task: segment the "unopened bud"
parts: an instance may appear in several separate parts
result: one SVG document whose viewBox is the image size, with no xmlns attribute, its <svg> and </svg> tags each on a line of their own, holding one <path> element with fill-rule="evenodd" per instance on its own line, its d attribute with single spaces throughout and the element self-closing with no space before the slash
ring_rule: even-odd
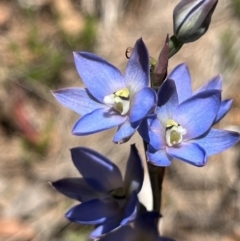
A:
<svg viewBox="0 0 240 241">
<path fill-rule="evenodd" d="M 174 29 L 174 34 L 178 40 L 182 42 L 182 43 L 186 43 L 195 41 L 205 34 L 210 24 L 212 15 L 219 0 L 183 0 L 175 7 L 173 15 Z"/>
</svg>

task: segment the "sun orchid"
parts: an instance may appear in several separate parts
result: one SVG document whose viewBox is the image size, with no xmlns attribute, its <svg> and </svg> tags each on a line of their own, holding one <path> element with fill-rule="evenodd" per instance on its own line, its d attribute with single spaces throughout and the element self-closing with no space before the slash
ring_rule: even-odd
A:
<svg viewBox="0 0 240 241">
<path fill-rule="evenodd" d="M 118 126 L 118 129 L 114 137 L 113 141 L 119 143 L 127 141 L 135 132 L 139 126 L 143 118 L 152 111 L 156 104 L 156 95 L 153 89 L 149 87 L 150 72 L 148 51 L 142 39 L 138 39 L 135 45 L 127 65 L 124 77 L 119 70 L 105 60 L 94 54 L 85 52 L 74 52 L 74 59 L 77 70 L 87 88 L 68 88 L 52 91 L 55 98 L 63 105 L 83 116 L 76 122 L 72 132 L 75 135 L 88 135 L 112 128 Z"/>
<path fill-rule="evenodd" d="M 223 80 L 221 75 L 216 76 L 211 79 L 204 85 L 199 88 L 195 91 L 192 90 L 192 84 L 191 77 L 188 66 L 184 63 L 175 67 L 171 72 L 168 77 L 168 78 L 173 80 L 175 83 L 178 94 L 178 98 L 179 104 L 188 98 L 202 91 L 213 89 L 220 90 L 222 90 Z M 230 109 L 232 105 L 232 99 L 228 99 L 221 101 L 221 103 L 218 112 L 214 121 L 214 124 L 220 121 L 226 114 Z"/>
<path fill-rule="evenodd" d="M 188 79 L 188 74 L 181 72 L 185 67 L 182 66 L 170 74 L 158 91 L 158 100 L 156 113 L 145 119 L 140 128 L 139 131 L 144 140 L 149 143 L 147 153 L 148 160 L 153 164 L 159 166 L 169 166 L 173 158 L 177 158 L 193 165 L 198 166 L 204 166 L 207 161 L 207 157 L 221 152 L 236 144 L 240 137 L 239 133 L 211 128 L 217 118 L 221 104 L 221 92 L 218 88 L 214 88 L 210 83 L 210 88 L 205 87 L 198 90 L 196 93 L 192 94 L 191 85 L 185 83 L 185 79 Z M 173 80 L 179 74 L 178 84 Z M 179 81 L 182 74 L 182 82 Z"/>
<path fill-rule="evenodd" d="M 95 229 L 91 234 L 91 238 L 97 238 L 107 233 L 120 226 L 125 225 L 136 217 L 138 206 L 138 201 L 137 194 L 141 189 L 143 181 L 143 169 L 140 157 L 136 148 L 135 145 L 131 145 L 131 150 L 128 161 L 124 181 L 122 178 L 120 171 L 117 166 L 104 156 L 91 149 L 83 147 L 79 147 L 71 149 L 72 160 L 75 166 L 81 174 L 83 178 L 65 178 L 52 183 L 53 187 L 65 195 L 81 202 L 81 204 L 75 206 L 66 213 L 66 217 L 70 220 L 82 224 L 87 224 L 96 225 Z"/>
</svg>

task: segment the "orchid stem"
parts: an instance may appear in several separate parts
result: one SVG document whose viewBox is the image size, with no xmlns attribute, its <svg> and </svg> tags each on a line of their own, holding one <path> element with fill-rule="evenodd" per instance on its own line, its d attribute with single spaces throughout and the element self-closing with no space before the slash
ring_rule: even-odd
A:
<svg viewBox="0 0 240 241">
<path fill-rule="evenodd" d="M 151 189 L 152 187 L 153 205 L 153 211 L 156 211 L 160 213 L 161 209 L 162 190 L 162 185 L 164 177 L 165 169 L 165 167 L 160 167 L 152 165 L 149 161 L 148 163 L 148 171 L 150 179 Z M 144 140 L 144 146 L 145 152 L 147 149 L 147 144 Z"/>
<path fill-rule="evenodd" d="M 182 43 L 173 35 L 169 40 L 169 55 L 168 57 L 169 59 L 179 51 L 183 45 L 183 43 Z"/>
<path fill-rule="evenodd" d="M 148 163 L 148 167 L 150 179 L 151 187 L 152 187 L 153 203 L 153 210 L 156 211 L 161 212 L 161 208 L 162 190 L 162 183 L 164 178 L 165 168 L 166 167 L 157 167 L 153 165 L 150 163 Z"/>
</svg>

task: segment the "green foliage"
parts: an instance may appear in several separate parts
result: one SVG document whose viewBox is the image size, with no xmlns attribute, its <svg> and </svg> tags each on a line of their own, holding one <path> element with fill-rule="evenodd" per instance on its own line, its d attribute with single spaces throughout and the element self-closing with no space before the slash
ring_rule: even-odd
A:
<svg viewBox="0 0 240 241">
<path fill-rule="evenodd" d="M 237 57 L 236 53 L 237 53 L 234 48 L 235 39 L 234 34 L 232 31 L 233 30 L 227 29 L 223 34 L 220 39 L 221 41 L 221 49 L 220 47 L 221 55 L 221 62 L 223 69 L 228 69 L 226 68 L 234 69 L 238 61 L 237 62 Z"/>
<path fill-rule="evenodd" d="M 236 17 L 240 18 L 240 0 L 231 0 L 232 10 L 233 8 L 234 13 L 236 16 Z"/>
<path fill-rule="evenodd" d="M 84 241 L 89 240 L 89 235 L 91 231 L 91 228 L 90 228 L 86 226 L 83 226 L 77 230 L 67 230 L 67 231 L 64 236 L 67 241 Z"/>
<path fill-rule="evenodd" d="M 66 66 L 68 60 L 64 54 L 65 53 L 70 53 L 75 50 L 79 50 L 83 49 L 86 51 L 93 51 L 96 40 L 96 19 L 92 17 L 86 17 L 85 22 L 85 26 L 82 32 L 73 36 L 67 34 L 58 29 L 54 34 L 50 36 L 44 32 L 44 26 L 41 26 L 41 17 L 38 12 L 28 10 L 23 12 L 24 16 L 26 19 L 26 39 L 21 42 L 15 39 L 9 42 L 8 47 L 9 51 L 14 57 L 13 69 L 24 73 L 25 79 L 32 82 L 35 81 L 42 83 L 50 88 L 57 88 L 61 80 L 61 71 L 64 66 Z M 57 26 L 57 18 L 52 17 L 49 21 L 49 25 Z"/>
<path fill-rule="evenodd" d="M 85 20 L 85 26 L 82 32 L 75 36 L 71 36 L 66 34 L 67 33 L 62 32 L 62 38 L 64 46 L 69 48 L 73 51 L 84 49 L 84 51 L 90 51 L 90 52 L 94 50 L 95 42 L 96 42 L 96 38 L 97 30 L 96 32 L 97 19 L 93 17 L 87 16 Z"/>
</svg>

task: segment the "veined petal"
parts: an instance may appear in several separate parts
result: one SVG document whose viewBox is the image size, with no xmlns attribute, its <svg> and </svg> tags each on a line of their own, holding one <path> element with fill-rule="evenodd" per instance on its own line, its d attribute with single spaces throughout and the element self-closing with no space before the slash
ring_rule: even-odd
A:
<svg viewBox="0 0 240 241">
<path fill-rule="evenodd" d="M 189 70 L 187 65 L 183 63 L 174 68 L 170 74 L 169 73 L 168 79 L 170 79 L 174 80 L 176 86 L 176 90 L 177 90 L 179 104 L 181 103 L 192 96 L 192 91 L 191 78 Z"/>
<path fill-rule="evenodd" d="M 77 70 L 84 83 L 89 91 L 95 98 L 101 102 L 103 101 L 104 97 L 117 91 L 125 87 L 125 82 L 124 78 L 119 70 L 108 62 L 107 61 L 92 53 L 84 52 L 74 52 L 74 59 Z"/>
<path fill-rule="evenodd" d="M 126 171 L 124 181 L 124 187 L 127 192 L 127 195 L 129 195 L 134 191 L 137 193 L 139 193 L 142 187 L 144 175 L 144 172 L 141 158 L 139 153 L 134 143 L 132 146 L 131 144 L 131 149 L 129 157 L 127 163 Z"/>
<path fill-rule="evenodd" d="M 148 161 L 152 164 L 156 166 L 168 166 L 170 165 L 173 158 L 169 155 L 166 152 L 166 148 L 160 150 L 156 150 L 150 145 L 148 145 L 147 156 Z"/>
<path fill-rule="evenodd" d="M 160 88 L 158 92 L 158 102 L 157 104 L 158 108 L 156 109 L 156 113 L 163 126 L 166 126 L 168 120 L 173 114 L 175 110 L 178 105 L 178 94 L 176 90 L 175 82 L 171 79 L 166 79 Z"/>
<path fill-rule="evenodd" d="M 130 122 L 127 118 L 126 121 L 118 127 L 118 129 L 114 137 L 113 142 L 116 143 L 123 143 L 128 141 L 132 136 L 135 132 L 139 126 L 141 122 L 141 120 L 133 123 L 130 123 Z"/>
<path fill-rule="evenodd" d="M 121 124 L 125 121 L 126 117 L 121 115 L 117 113 L 113 110 L 108 108 L 103 108 L 105 109 L 97 109 L 92 112 L 88 114 L 83 116 L 82 118 L 78 120 L 73 128 L 72 133 L 75 135 L 79 135 L 79 136 L 83 135 L 87 135 L 95 133 L 106 130 L 112 128 Z"/>
<path fill-rule="evenodd" d="M 222 152 L 231 147 L 235 145 L 240 139 L 240 134 L 236 132 L 223 130 L 216 129 L 212 128 L 207 134 L 203 136 L 198 139 L 193 140 L 194 143 L 196 143 L 202 147 L 206 152 L 208 156 L 209 156 Z"/>
<path fill-rule="evenodd" d="M 152 120 L 156 118 L 156 115 L 153 115 L 147 118 L 144 118 L 139 127 L 138 130 L 139 133 L 143 139 L 145 141 L 146 141 L 148 144 L 150 140 L 149 135 L 149 122 L 151 123 Z M 149 119 L 151 120 L 148 120 Z"/>
<path fill-rule="evenodd" d="M 146 87 L 137 92 L 131 101 L 131 106 L 129 116 L 130 122 L 135 122 L 140 120 L 150 113 L 150 112 L 156 105 L 156 98 L 157 100 L 156 94 L 154 90 L 148 87 Z"/>
<path fill-rule="evenodd" d="M 93 224 L 91 225 L 101 224 L 107 221 L 108 219 L 118 215 L 119 211 L 119 209 L 118 205 L 115 201 L 111 201 L 103 202 L 97 199 L 96 199 L 86 202 L 82 203 L 70 209 L 66 214 L 66 218 L 67 218 L 71 221 L 83 224 Z"/>
<path fill-rule="evenodd" d="M 206 90 L 215 89 L 222 90 L 222 86 L 223 80 L 221 75 L 219 75 L 213 78 L 204 85 L 202 86 L 194 92 L 194 95 L 198 93 Z"/>
<path fill-rule="evenodd" d="M 173 157 L 177 158 L 183 161 L 193 165 L 195 166 L 199 166 L 200 167 L 205 165 L 207 161 L 207 156 L 205 151 L 201 146 L 194 143 L 180 143 L 182 144 L 178 146 L 168 147 L 166 149 L 167 153 Z"/>
<path fill-rule="evenodd" d="M 84 147 L 77 147 L 71 149 L 72 159 L 74 164 L 78 170 L 82 175 L 87 183 L 96 190 L 100 192 L 104 192 L 106 193 L 118 188 L 122 187 L 123 183 L 121 174 L 117 166 L 112 162 L 104 156 L 97 152 L 91 149 Z"/>
<path fill-rule="evenodd" d="M 63 88 L 65 89 L 61 89 L 54 91 L 52 91 L 52 93 L 57 100 L 59 102 L 64 106 L 68 108 L 81 115 L 84 115 L 89 113 L 96 109 L 103 108 L 105 107 L 105 105 L 101 103 L 98 102 L 86 89 L 82 88 Z"/>
<path fill-rule="evenodd" d="M 143 120 L 138 130 L 138 131 L 141 136 L 146 142 L 151 144 L 151 146 L 153 146 L 155 150 L 158 150 L 163 148 L 166 146 L 165 135 L 165 130 L 162 125 L 158 119 L 156 115 L 152 115 Z"/>
<path fill-rule="evenodd" d="M 159 120 L 156 117 L 149 125 L 149 134 L 150 142 L 149 142 L 156 150 L 164 148 L 166 145 L 165 134 L 165 130 Z"/>
<path fill-rule="evenodd" d="M 229 99 L 222 101 L 220 105 L 220 107 L 215 120 L 214 123 L 214 124 L 218 122 L 227 114 L 231 107 L 233 102 L 233 100 Z"/>
<path fill-rule="evenodd" d="M 89 200 L 98 198 L 102 194 L 97 191 L 87 184 L 85 180 L 81 178 L 64 178 L 52 183 L 53 187 L 60 192 L 65 195 L 71 198 L 75 199 L 79 201 L 84 202 Z"/>
<path fill-rule="evenodd" d="M 183 128 L 187 130 L 187 134 L 183 136 L 184 140 L 192 139 L 197 137 L 201 135 L 207 131 L 211 126 L 216 117 L 221 101 L 221 90 L 207 90 L 197 94 L 180 104 L 174 113 L 172 119 L 179 123 Z"/>
<path fill-rule="evenodd" d="M 131 89 L 131 91 L 136 92 L 149 85 L 150 73 L 149 61 L 149 57 L 147 49 L 141 37 L 140 39 L 136 41 L 135 45 L 132 52 L 126 68 L 125 78 L 126 78 L 127 87 Z"/>
</svg>

